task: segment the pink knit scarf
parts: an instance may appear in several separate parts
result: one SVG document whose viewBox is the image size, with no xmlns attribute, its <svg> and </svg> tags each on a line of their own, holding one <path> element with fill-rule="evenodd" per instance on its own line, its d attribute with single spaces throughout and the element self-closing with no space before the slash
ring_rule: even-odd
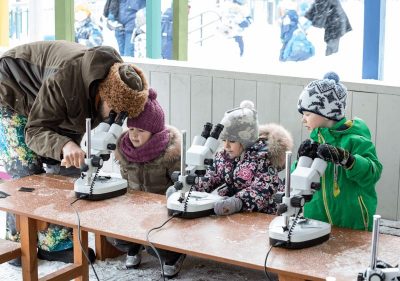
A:
<svg viewBox="0 0 400 281">
<path fill-rule="evenodd" d="M 145 163 L 153 160 L 160 156 L 166 149 L 169 142 L 169 129 L 165 129 L 158 133 L 152 135 L 152 137 L 143 145 L 141 147 L 135 148 L 129 138 L 129 133 L 126 133 L 122 138 L 120 142 L 122 151 L 124 155 L 129 162 L 138 163 Z"/>
</svg>

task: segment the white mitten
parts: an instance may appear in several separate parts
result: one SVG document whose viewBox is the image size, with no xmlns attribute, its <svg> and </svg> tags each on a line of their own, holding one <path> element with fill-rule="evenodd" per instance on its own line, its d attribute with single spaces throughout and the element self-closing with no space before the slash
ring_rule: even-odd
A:
<svg viewBox="0 0 400 281">
<path fill-rule="evenodd" d="M 241 211 L 242 207 L 242 203 L 241 199 L 238 198 L 233 196 L 234 197 L 229 197 L 220 201 L 216 202 L 214 206 L 214 210 L 215 214 L 220 215 L 228 215 Z"/>
</svg>

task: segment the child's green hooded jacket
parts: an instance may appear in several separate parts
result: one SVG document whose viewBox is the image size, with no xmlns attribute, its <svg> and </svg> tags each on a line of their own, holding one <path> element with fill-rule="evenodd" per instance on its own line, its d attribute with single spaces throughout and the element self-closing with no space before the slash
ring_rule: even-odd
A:
<svg viewBox="0 0 400 281">
<path fill-rule="evenodd" d="M 311 139 L 319 143 L 325 143 L 348 150 L 355 158 L 353 166 L 348 169 L 338 165 L 329 162 L 324 175 L 321 179 L 321 189 L 315 192 L 311 201 L 307 203 L 304 208 L 304 216 L 310 218 L 322 221 L 328 222 L 332 225 L 341 227 L 371 231 L 373 222 L 372 217 L 375 213 L 377 204 L 377 195 L 375 189 L 375 185 L 381 176 L 382 166 L 377 157 L 375 147 L 371 140 L 370 132 L 367 126 L 363 120 L 356 118 L 353 120 L 347 120 L 344 118 L 331 128 L 317 128 L 312 131 L 310 135 Z"/>
</svg>

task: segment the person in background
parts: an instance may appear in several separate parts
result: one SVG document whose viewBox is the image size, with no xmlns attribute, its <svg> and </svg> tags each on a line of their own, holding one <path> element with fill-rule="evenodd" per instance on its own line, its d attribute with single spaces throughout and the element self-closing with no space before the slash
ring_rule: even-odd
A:
<svg viewBox="0 0 400 281">
<path fill-rule="evenodd" d="M 161 20 L 161 51 L 161 55 L 163 59 L 172 59 L 173 51 L 173 11 L 172 7 L 170 7 L 166 9 L 162 15 Z"/>
<path fill-rule="evenodd" d="M 91 12 L 86 5 L 80 4 L 75 7 L 75 42 L 79 43 L 88 47 L 101 46 L 103 42 L 102 29 L 91 19 Z"/>
<path fill-rule="evenodd" d="M 304 125 L 310 132 L 310 139 L 303 141 L 298 150 L 298 157 L 307 156 L 312 158 L 319 157 L 329 163 L 321 180 L 321 188 L 315 192 L 311 201 L 305 204 L 303 213 L 305 217 L 327 222 L 335 226 L 363 230 L 372 230 L 373 218 L 377 205 L 377 197 L 375 186 L 381 175 L 382 166 L 377 157 L 375 147 L 371 140 L 371 134 L 365 122 L 357 117 L 352 120 L 345 118 L 347 89 L 340 81 L 339 76 L 333 72 L 329 72 L 320 80 L 312 81 L 307 85 L 299 96 L 298 109 L 301 114 Z M 295 161 L 292 168 L 296 165 Z"/>
<path fill-rule="evenodd" d="M 144 108 L 148 95 L 148 85 L 141 70 L 133 65 L 124 63 L 117 51 L 110 47 L 104 46 L 88 48 L 77 43 L 64 41 L 43 41 L 21 45 L 6 51 L 0 59 L 0 138 L 2 142 L 0 153 L 0 161 L 9 176 L 14 179 L 45 172 L 43 166 L 45 162 L 49 172 L 54 173 L 80 175 L 79 168 L 84 164 L 85 153 L 79 145 L 86 130 L 86 118 L 91 118 L 93 128 L 108 117 L 111 110 L 117 113 L 128 112 L 130 117 L 136 117 Z M 49 260 L 73 261 L 72 240 L 71 229 L 53 225 L 39 232 L 38 238 L 39 256 Z M 8 240 L 19 241 L 19 236 L 14 215 L 7 213 L 7 226 L 6 235 Z M 21 263 L 15 260 L 16 265 Z"/>
<path fill-rule="evenodd" d="M 134 46 L 132 42 L 132 35 L 135 28 L 135 22 L 136 14 L 138 11 L 146 6 L 146 0 L 107 0 L 105 5 L 103 14 L 107 19 L 117 24 L 112 25 L 115 30 L 115 36 L 118 44 L 119 52 L 121 56 L 134 56 L 135 54 Z"/>
<path fill-rule="evenodd" d="M 137 190 L 159 194 L 165 194 L 167 188 L 173 184 L 171 177 L 171 173 L 180 169 L 180 154 L 181 139 L 179 131 L 174 127 L 165 125 L 165 118 L 163 110 L 157 100 L 157 94 L 153 89 L 149 89 L 149 98 L 142 113 L 135 118 L 128 118 L 127 123 L 128 131 L 122 134 L 117 143 L 116 158 L 119 161 L 121 173 L 123 178 L 128 180 L 128 191 Z M 143 245 L 138 244 L 108 237 L 107 240 L 118 249 L 127 253 L 126 262 L 126 268 L 138 268 L 141 262 Z M 161 249 L 156 249 L 162 259 L 163 263 L 164 276 L 170 278 L 176 276 L 179 272 L 185 258 L 185 255 Z M 154 251 L 150 248 L 146 247 L 147 251 L 152 255 L 156 255 Z"/>
<path fill-rule="evenodd" d="M 137 12 L 135 20 L 135 28 L 133 32 L 131 40 L 132 44 L 134 44 L 135 48 L 135 52 L 134 57 L 139 58 L 145 58 L 146 56 L 146 8 L 142 8 Z"/>
<path fill-rule="evenodd" d="M 228 38 L 233 38 L 238 45 L 239 49 L 239 54 L 241 58 L 244 53 L 244 47 L 243 32 L 252 22 L 252 18 L 247 8 L 246 4 L 246 0 L 226 0 L 222 2 L 220 7 L 221 23 L 217 28 L 222 34 Z"/>
</svg>

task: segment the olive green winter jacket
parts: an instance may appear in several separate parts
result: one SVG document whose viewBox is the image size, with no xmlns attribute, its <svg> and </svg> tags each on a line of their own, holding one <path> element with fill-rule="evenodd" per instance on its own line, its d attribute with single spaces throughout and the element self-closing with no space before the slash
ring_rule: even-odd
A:
<svg viewBox="0 0 400 281">
<path fill-rule="evenodd" d="M 334 226 L 371 231 L 373 222 L 372 217 L 375 213 L 377 204 L 377 195 L 375 189 L 375 185 L 381 176 L 382 166 L 377 157 L 374 144 L 372 143 L 370 131 L 364 121 L 360 119 L 348 120 L 345 117 L 331 128 L 318 128 L 313 130 L 310 135 L 310 138 L 319 143 L 325 143 L 348 150 L 356 158 L 353 165 L 349 170 L 343 167 L 329 162 L 324 175 L 321 179 L 321 189 L 315 192 L 311 201 L 304 206 L 304 216 L 322 221 L 328 222 Z"/>
<path fill-rule="evenodd" d="M 99 117 L 95 109 L 95 98 L 99 82 L 107 76 L 110 68 L 115 62 L 123 62 L 117 51 L 110 47 L 102 46 L 89 49 L 79 44 L 65 41 L 44 41 L 21 45 L 9 50 L 0 59 L 0 104 L 7 107 L 28 118 L 25 130 L 25 140 L 28 146 L 39 155 L 57 160 L 61 159 L 62 148 L 68 141 L 72 140 L 79 144 L 82 137 L 85 132 L 85 118 L 91 118 L 93 127 L 99 123 Z"/>
</svg>

